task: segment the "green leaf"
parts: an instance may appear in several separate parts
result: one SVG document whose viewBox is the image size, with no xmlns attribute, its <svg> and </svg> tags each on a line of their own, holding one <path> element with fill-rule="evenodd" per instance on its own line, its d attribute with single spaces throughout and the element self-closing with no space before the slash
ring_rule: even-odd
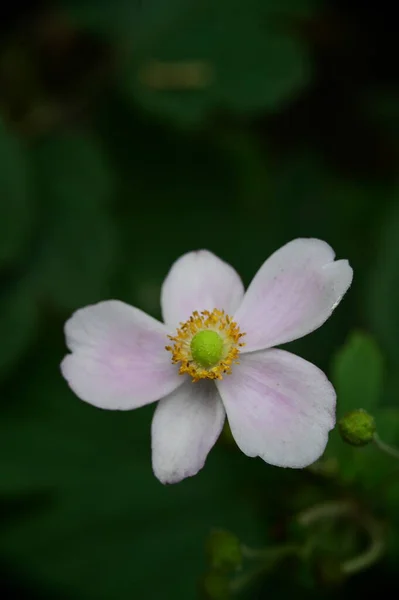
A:
<svg viewBox="0 0 399 600">
<path fill-rule="evenodd" d="M 263 542 L 255 512 L 242 480 L 243 472 L 237 472 L 237 455 L 215 447 L 200 474 L 174 486 L 164 486 L 155 479 L 151 469 L 150 426 L 153 407 L 127 412 L 98 410 L 77 399 L 69 390 L 58 369 L 63 352 L 61 344 L 52 342 L 41 346 L 36 358 L 24 372 L 24 378 L 14 386 L 0 423 L 0 491 L 4 494 L 46 492 L 48 497 L 41 510 L 15 517 L 3 527 L 0 543 L 0 551 L 8 562 L 36 580 L 53 588 L 55 598 L 64 589 L 75 599 L 124 600 L 135 598 L 169 598 L 193 600 L 197 597 L 196 581 L 205 569 L 204 544 L 210 529 L 216 526 L 235 530 L 239 536 L 258 544 Z M 51 324 L 52 328 L 62 329 L 58 324 Z"/>
<path fill-rule="evenodd" d="M 118 236 L 108 205 L 113 193 L 113 179 L 99 143 L 88 135 L 72 133 L 46 139 L 35 147 L 33 158 L 37 180 L 36 192 L 41 204 L 43 232 L 35 271 L 43 291 L 58 307 L 70 310 L 84 304 L 103 299 L 107 291 L 107 283 L 113 272 L 118 249 Z"/>
<path fill-rule="evenodd" d="M 383 380 L 383 357 L 377 345 L 370 335 L 360 332 L 353 332 L 349 337 L 343 348 L 338 352 L 333 362 L 332 371 L 332 380 L 337 391 L 338 407 L 339 416 L 343 416 L 347 412 L 361 408 L 373 415 L 382 394 Z"/>
<path fill-rule="evenodd" d="M 304 47 L 283 27 L 275 27 L 276 16 L 257 0 L 242 3 L 238 0 L 221 0 L 217 3 L 211 2 L 199 3 L 190 10 L 183 11 L 175 21 L 148 38 L 133 54 L 132 61 L 123 73 L 123 84 L 131 95 L 146 109 L 184 124 L 194 123 L 201 120 L 211 111 L 223 107 L 238 113 L 256 112 L 265 110 L 274 111 L 300 91 L 307 83 L 310 69 Z"/>
<path fill-rule="evenodd" d="M 26 154 L 22 145 L 17 138 L 10 134 L 0 118 L 0 238 L 0 264 L 9 263 L 20 256 L 26 248 L 32 222 L 32 212 L 31 199 L 29 194 L 30 174 Z"/>
</svg>

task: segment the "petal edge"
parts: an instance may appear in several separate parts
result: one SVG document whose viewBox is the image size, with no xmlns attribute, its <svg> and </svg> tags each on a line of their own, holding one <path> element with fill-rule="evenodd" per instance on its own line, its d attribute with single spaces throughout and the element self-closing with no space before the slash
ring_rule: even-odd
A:
<svg viewBox="0 0 399 600">
<path fill-rule="evenodd" d="M 289 342 L 304 336 L 318 328 L 329 318 L 352 282 L 353 271 L 347 260 L 334 261 L 334 251 L 327 243 L 316 239 L 297 239 L 285 245 L 269 257 L 258 271 L 250 285 L 239 308 L 234 316 L 242 331 L 246 332 L 244 353 L 265 349 Z"/>
<path fill-rule="evenodd" d="M 194 310 L 198 310 L 200 312 L 204 310 L 223 309 L 230 315 L 237 309 L 244 295 L 244 288 L 241 280 L 234 268 L 209 251 L 205 250 L 199 250 L 182 255 L 172 266 L 163 283 L 161 295 L 162 312 L 165 323 L 173 328 L 177 327 L 179 323 L 188 319 Z"/>
<path fill-rule="evenodd" d="M 221 432 L 225 418 L 225 411 L 217 389 L 213 382 L 208 381 L 193 383 L 189 379 L 180 388 L 159 402 L 155 410 L 151 429 L 152 445 L 152 461 L 154 474 L 164 484 L 176 483 L 188 477 L 196 475 L 203 467 L 209 452 L 216 442 Z"/>
<path fill-rule="evenodd" d="M 226 411 L 233 436 L 241 450 L 248 456 L 259 456 L 266 462 L 279 467 L 303 468 L 315 462 L 323 453 L 327 443 L 329 431 L 334 427 L 336 398 L 335 390 L 323 372 L 314 365 L 295 355 L 282 350 L 273 349 L 244 355 L 231 375 L 217 383 Z"/>
<path fill-rule="evenodd" d="M 67 345 L 72 352 L 65 357 L 61 364 L 61 372 L 76 395 L 83 400 L 99 408 L 115 410 L 129 410 L 153 402 L 168 394 L 182 383 L 176 366 L 172 365 L 169 353 L 164 349 L 167 342 L 167 331 L 164 325 L 138 309 L 119 301 L 110 300 L 80 309 L 74 313 L 65 325 L 65 330 Z"/>
</svg>

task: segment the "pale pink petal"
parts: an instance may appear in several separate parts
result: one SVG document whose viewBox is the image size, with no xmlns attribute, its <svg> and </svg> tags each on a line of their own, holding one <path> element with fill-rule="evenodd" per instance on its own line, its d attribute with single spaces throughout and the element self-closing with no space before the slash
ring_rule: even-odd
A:
<svg viewBox="0 0 399 600">
<path fill-rule="evenodd" d="M 112 300 L 85 307 L 75 312 L 65 325 L 65 331 L 67 344 L 72 353 L 65 357 L 61 366 L 63 375 L 76 395 L 84 401 L 104 409 L 129 410 L 152 402 L 168 394 L 183 382 L 176 366 L 171 364 L 170 353 L 165 350 L 168 340 L 165 326 L 138 309 L 119 301 Z"/>
<path fill-rule="evenodd" d="M 232 374 L 217 383 L 226 411 L 232 433 L 239 448 L 248 456 L 259 456 L 266 462 L 280 467 L 303 468 L 314 462 L 323 454 L 328 438 L 328 433 L 335 425 L 335 414 L 336 394 L 331 384 L 323 373 L 314 365 L 288 352 L 274 349 L 243 355 L 240 364 L 234 367 Z"/>
<path fill-rule="evenodd" d="M 173 328 L 177 327 L 180 322 L 187 320 L 193 311 L 213 310 L 214 308 L 223 309 L 230 315 L 236 311 L 243 297 L 244 291 L 242 282 L 236 271 L 228 264 L 207 250 L 200 250 L 183 255 L 174 263 L 163 284 L 161 296 L 162 313 L 165 323 Z"/>
<path fill-rule="evenodd" d="M 240 328 L 245 333 L 243 353 L 268 348 L 300 338 L 321 326 L 329 317 L 351 284 L 353 275 L 352 269 L 346 260 L 334 261 L 334 251 L 327 243 L 316 239 L 296 239 L 276 251 L 263 265 L 255 276 L 246 293 L 242 303 L 234 317 Z"/>
<path fill-rule="evenodd" d="M 163 483 L 176 483 L 187 477 L 195 475 L 204 466 L 207 455 L 219 437 L 225 418 L 225 411 L 216 387 L 212 381 L 201 381 L 194 383 L 189 379 L 184 384 L 158 403 L 154 415 L 152 425 L 152 461 L 154 474 Z"/>
</svg>

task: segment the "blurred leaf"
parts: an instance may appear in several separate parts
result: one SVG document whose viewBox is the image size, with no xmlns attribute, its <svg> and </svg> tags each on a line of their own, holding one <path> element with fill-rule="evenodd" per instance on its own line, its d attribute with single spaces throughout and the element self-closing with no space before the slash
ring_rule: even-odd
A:
<svg viewBox="0 0 399 600">
<path fill-rule="evenodd" d="M 353 332 L 350 336 L 342 349 L 336 354 L 332 368 L 332 379 L 337 393 L 339 417 L 347 412 L 361 408 L 373 415 L 382 394 L 383 380 L 383 360 L 381 352 L 372 337 L 365 333 L 359 332 Z"/>
<path fill-rule="evenodd" d="M 211 570 L 228 573 L 236 570 L 240 568 L 243 560 L 241 543 L 237 536 L 232 532 L 218 529 L 215 529 L 210 532 L 206 546 L 207 557 Z"/>
<path fill-rule="evenodd" d="M 327 458 L 335 457 L 339 464 L 339 474 L 344 482 L 355 482 L 371 494 L 370 500 L 379 502 L 385 491 L 381 484 L 398 468 L 398 461 L 384 453 L 373 443 L 363 447 L 356 448 L 344 443 L 339 436 L 338 431 L 333 430 L 325 456 Z M 399 410 L 387 408 L 380 408 L 375 411 L 375 417 L 377 432 L 381 439 L 385 442 L 399 447 Z"/>
<path fill-rule="evenodd" d="M 35 146 L 33 158 L 36 170 L 37 184 L 36 192 L 41 203 L 43 232 L 36 271 L 43 290 L 57 306 L 70 310 L 84 304 L 103 299 L 107 292 L 107 283 L 113 271 L 118 248 L 117 231 L 107 205 L 113 193 L 113 182 L 108 165 L 103 155 L 99 143 L 88 135 L 71 133 L 49 138 Z"/>
<path fill-rule="evenodd" d="M 107 0 L 61 0 L 66 12 L 76 25 L 89 30 L 111 40 L 115 41 L 125 49 L 129 49 L 136 52 L 141 46 L 145 46 L 169 27 L 183 14 L 195 8 L 201 0 L 115 0 L 111 3 Z"/>
<path fill-rule="evenodd" d="M 107 0 L 61 0 L 61 2 L 70 17 L 80 26 L 109 37 L 119 36 L 133 31 L 138 20 L 142 6 L 144 0 L 114 0 L 112 3 Z"/>
<path fill-rule="evenodd" d="M 115 0 L 111 3 L 107 0 L 61 0 L 62 5 L 73 20 L 79 25 L 108 37 L 125 37 L 131 47 L 138 49 L 149 46 L 156 37 L 160 36 L 188 13 L 195 10 L 203 4 L 203 0 Z M 281 0 L 278 4 L 272 0 L 250 0 L 261 16 L 273 14 L 277 17 L 304 18 L 311 16 L 317 8 L 320 8 L 321 0 Z"/>
<path fill-rule="evenodd" d="M 0 491 L 4 494 L 46 491 L 52 495 L 52 504 L 47 510 L 12 520 L 2 532 L 0 550 L 3 556 L 36 580 L 54 587 L 54 597 L 58 597 L 58 590 L 68 590 L 71 598 L 107 600 L 139 598 L 171 598 L 189 600 L 196 598 L 196 582 L 205 568 L 204 543 L 210 529 L 216 526 L 234 530 L 259 545 L 263 541 L 250 499 L 237 469 L 236 456 L 215 447 L 202 473 L 175 486 L 162 486 L 152 474 L 150 451 L 150 423 L 153 407 L 131 412 L 100 411 L 78 400 L 68 389 L 59 372 L 58 364 L 62 356 L 61 345 L 52 341 L 47 348 L 42 346 L 26 371 L 24 379 L 14 386 L 0 423 Z"/>
<path fill-rule="evenodd" d="M 257 0 L 250 0 L 244 4 L 239 0 L 221 0 L 216 3 L 212 2 L 198 3 L 195 8 L 182 12 L 176 20 L 157 35 L 152 36 L 134 56 L 123 75 L 124 83 L 134 98 L 147 109 L 183 123 L 194 123 L 202 119 L 212 110 L 225 107 L 239 113 L 275 110 L 297 93 L 308 82 L 309 66 L 304 48 L 282 27 L 276 27 L 265 5 Z"/>
<path fill-rule="evenodd" d="M 380 463 L 370 462 L 368 474 L 372 477 L 375 487 L 371 491 L 376 493 L 377 497 L 383 497 L 382 507 L 384 517 L 389 520 L 389 524 L 387 528 L 388 540 L 388 549 L 387 547 L 388 558 L 396 568 L 399 550 L 399 513 L 398 509 L 399 503 L 399 461 L 380 452 Z M 386 417 L 384 423 L 378 423 L 378 431 L 381 439 L 399 450 L 399 410 L 390 409 L 386 411 Z M 384 470 L 380 471 L 382 463 L 384 466 Z M 382 457 L 386 459 L 382 462 Z"/>
<path fill-rule="evenodd" d="M 244 195 L 239 182 L 240 177 L 233 163 L 212 140 L 205 136 L 188 134 L 161 127 L 138 117 L 128 108 L 119 102 L 106 110 L 101 120 L 102 135 L 122 187 L 121 194 L 125 201 L 119 220 L 120 239 L 123 246 L 119 271 L 115 276 L 115 292 L 117 297 L 125 297 L 132 303 L 153 314 L 159 314 L 161 284 L 172 264 L 181 254 L 204 246 L 232 262 L 242 275 L 246 276 L 244 269 L 251 274 L 252 266 L 247 264 L 250 258 L 259 263 L 260 257 L 252 254 L 249 245 L 244 255 L 240 243 L 233 243 L 240 229 L 243 212 L 240 194 Z M 111 121 L 108 116 L 110 110 L 114 116 Z M 264 240 L 264 229 L 261 235 Z"/>
<path fill-rule="evenodd" d="M 384 130 L 385 133 L 396 138 L 399 136 L 399 100 L 398 91 L 396 86 L 391 89 L 378 89 L 370 91 L 366 97 L 364 109 L 366 113 L 371 119 L 375 123 Z"/>
<path fill-rule="evenodd" d="M 370 489 L 377 498 L 385 493 L 384 487 L 388 477 L 388 481 L 398 468 L 399 464 L 397 460 L 383 452 L 376 445 L 372 444 L 357 452 L 355 451 L 353 458 L 357 474 L 357 478 L 366 488 Z M 377 432 L 379 436 L 385 443 L 399 447 L 399 410 L 391 409 L 380 409 L 376 414 L 376 422 Z"/>
<path fill-rule="evenodd" d="M 290 18 L 297 17 L 304 18 L 311 17 L 317 9 L 323 8 L 324 4 L 324 0 L 281 0 L 277 2 L 274 0 L 258 0 L 258 3 L 262 6 L 264 11 L 270 13 L 275 13 L 278 15 L 283 15 Z"/>
<path fill-rule="evenodd" d="M 351 263 L 369 259 L 372 255 L 372 249 L 364 247 L 371 225 L 375 227 L 372 210 L 376 203 L 385 200 L 386 192 L 385 188 L 375 181 L 369 182 L 346 176 L 330 166 L 324 157 L 304 145 L 293 156 L 287 158 L 274 170 L 275 200 L 273 217 L 277 220 L 281 215 L 281 205 L 290 206 L 284 215 L 285 229 L 287 238 L 301 236 L 308 237 L 315 236 L 329 242 L 340 256 L 347 256 Z"/>
<path fill-rule="evenodd" d="M 334 358 L 332 366 L 332 380 L 337 392 L 337 419 L 341 418 L 347 412 L 361 408 L 369 412 L 372 416 L 376 417 L 378 405 L 381 399 L 383 384 L 383 360 L 380 350 L 371 336 L 361 332 L 353 332 L 345 344 L 338 352 Z M 323 458 L 327 460 L 336 459 L 338 463 L 340 474 L 344 479 L 349 480 L 356 478 L 362 469 L 359 465 L 358 457 L 362 457 L 369 448 L 353 448 L 342 440 L 337 427 L 330 434 L 327 448 Z"/>
<path fill-rule="evenodd" d="M 289 350 L 304 356 L 325 370 L 329 368 L 332 353 L 343 344 L 343 336 L 349 330 L 361 323 L 361 307 L 364 300 L 363 294 L 359 299 L 359 291 L 366 276 L 368 264 L 373 255 L 373 248 L 370 241 L 375 225 L 373 210 L 377 203 L 385 202 L 386 190 L 377 182 L 366 183 L 360 179 L 344 176 L 326 163 L 322 156 L 310 150 L 306 145 L 290 157 L 284 159 L 274 169 L 272 164 L 270 168 L 271 180 L 271 190 L 268 196 L 268 209 L 267 220 L 268 232 L 267 239 L 263 244 L 273 242 L 274 249 L 296 237 L 314 237 L 324 240 L 330 244 L 336 253 L 338 259 L 347 258 L 354 270 L 354 280 L 348 292 L 325 324 L 311 335 L 290 344 Z M 256 215 L 256 205 L 247 217 L 252 231 L 264 231 L 265 225 L 261 215 Z"/>
<path fill-rule="evenodd" d="M 365 293 L 369 319 L 378 340 L 381 344 L 382 348 L 387 354 L 387 358 L 395 364 L 399 365 L 399 348 L 397 332 L 399 331 L 399 271 L 398 267 L 399 261 L 399 185 L 397 185 L 392 195 L 392 205 L 381 225 L 379 244 L 371 269 L 370 276 Z"/>
<path fill-rule="evenodd" d="M 0 117 L 0 265 L 11 262 L 24 250 L 30 231 L 33 216 L 30 195 L 29 196 L 30 174 L 24 149 L 19 140 L 8 132 Z"/>
<path fill-rule="evenodd" d="M 232 596 L 230 589 L 228 577 L 225 574 L 216 572 L 210 572 L 205 575 L 201 583 L 202 592 L 201 597 L 205 600 L 230 600 Z"/>
<path fill-rule="evenodd" d="M 10 369 L 22 356 L 24 352 L 36 335 L 38 327 L 38 310 L 36 300 L 31 287 L 26 281 L 22 281 L 12 287 L 9 286 L 0 293 L 0 338 L 2 342 L 0 349 L 0 377 L 8 373 Z"/>
</svg>

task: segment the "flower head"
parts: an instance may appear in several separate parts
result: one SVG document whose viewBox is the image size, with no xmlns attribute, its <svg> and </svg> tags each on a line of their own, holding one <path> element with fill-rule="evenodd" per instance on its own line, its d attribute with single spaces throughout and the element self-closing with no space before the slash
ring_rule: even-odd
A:
<svg viewBox="0 0 399 600">
<path fill-rule="evenodd" d="M 335 391 L 325 375 L 314 365 L 290 353 L 273 347 L 301 337 L 315 330 L 326 321 L 351 284 L 353 272 L 346 260 L 334 261 L 334 252 L 328 244 L 316 239 L 297 239 L 280 248 L 263 264 L 245 293 L 242 282 L 234 269 L 211 253 L 203 250 L 186 254 L 174 263 L 162 286 L 161 302 L 164 323 L 159 322 L 138 309 L 116 300 L 105 301 L 76 311 L 64 326 L 70 352 L 61 363 L 62 372 L 72 389 L 82 400 L 104 409 L 130 410 L 159 400 L 152 422 L 152 458 L 154 474 L 164 483 L 173 483 L 196 474 L 203 466 L 222 429 L 226 416 L 237 444 L 247 456 L 259 456 L 268 463 L 283 467 L 302 468 L 316 461 L 324 451 L 330 431 L 335 423 Z"/>
<path fill-rule="evenodd" d="M 240 341 L 243 335 L 234 321 L 221 310 L 215 309 L 211 312 L 206 310 L 199 313 L 195 310 L 186 322 L 181 324 L 175 336 L 168 336 L 170 340 L 174 342 L 173 346 L 166 346 L 166 350 L 172 352 L 172 363 L 180 363 L 179 374 L 187 373 L 192 376 L 194 382 L 204 379 L 222 379 L 224 374 L 230 374 L 233 362 L 237 362 L 240 348 L 245 345 Z"/>
</svg>

